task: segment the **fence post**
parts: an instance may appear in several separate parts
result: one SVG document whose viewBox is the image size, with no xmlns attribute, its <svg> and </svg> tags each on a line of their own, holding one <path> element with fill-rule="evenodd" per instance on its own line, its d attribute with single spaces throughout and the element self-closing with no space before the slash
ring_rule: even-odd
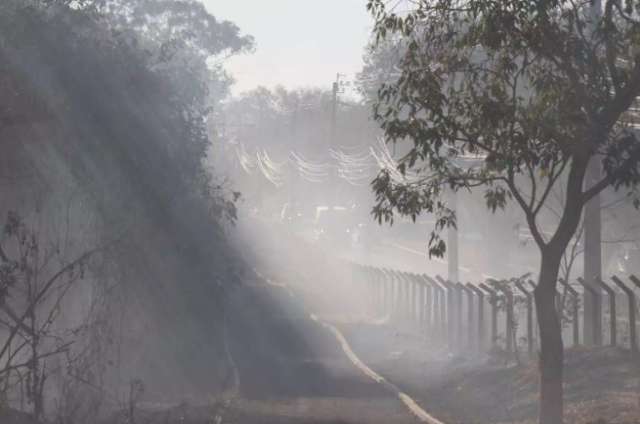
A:
<svg viewBox="0 0 640 424">
<path fill-rule="evenodd" d="M 403 290 L 402 305 L 402 315 L 404 323 L 407 324 L 412 321 L 411 292 L 411 286 L 410 282 L 407 278 L 405 272 L 397 270 L 397 272 L 400 279 Z"/>
<path fill-rule="evenodd" d="M 416 319 L 418 320 L 419 326 L 421 331 L 427 328 L 426 323 L 426 311 L 428 307 L 426 301 L 426 287 L 425 282 L 421 280 L 417 274 L 411 273 L 410 272 L 410 276 L 416 287 L 417 295 L 417 314 Z"/>
<path fill-rule="evenodd" d="M 522 282 L 516 280 L 515 285 L 525 297 L 526 301 L 527 319 L 527 335 L 528 353 L 531 358 L 534 352 L 533 337 L 533 297 L 532 293 L 527 290 Z"/>
<path fill-rule="evenodd" d="M 431 280 L 438 288 L 440 295 L 440 317 L 441 327 L 440 329 L 443 339 L 450 337 L 447 332 L 448 322 L 448 302 L 447 293 L 448 295 L 447 287 L 441 283 L 435 280 Z"/>
<path fill-rule="evenodd" d="M 640 288 L 640 280 L 633 274 L 629 276 L 629 278 L 636 287 Z M 633 329 L 634 337 L 636 334 L 636 322 L 635 318 L 636 312 L 634 308 L 634 322 Z M 633 351 L 637 354 L 638 352 L 638 348 L 637 343 L 634 343 Z M 635 295 L 634 293 L 634 297 L 635 299 Z"/>
<path fill-rule="evenodd" d="M 386 287 L 386 281 L 384 277 L 384 274 L 380 268 L 372 268 L 378 282 L 378 296 L 379 294 L 378 303 L 378 310 L 380 311 L 380 315 L 382 318 L 385 314 L 385 305 L 387 300 L 386 296 L 387 292 Z"/>
<path fill-rule="evenodd" d="M 370 280 L 368 270 L 366 265 L 355 264 L 357 271 L 359 283 L 359 287 L 364 294 L 365 298 L 365 311 L 367 315 L 371 312 L 374 301 L 374 293 L 372 289 L 373 285 Z"/>
<path fill-rule="evenodd" d="M 430 283 L 433 289 L 433 296 L 434 312 L 433 317 L 434 329 L 443 340 L 445 338 L 446 324 L 446 317 L 445 304 L 444 300 L 445 296 L 443 287 L 436 281 L 423 273 L 423 278 Z"/>
<path fill-rule="evenodd" d="M 377 308 L 377 293 L 375 281 L 372 271 L 368 265 L 361 265 L 364 277 L 364 284 L 365 288 L 369 294 L 369 300 L 370 304 L 369 306 L 372 316 L 375 316 Z"/>
<path fill-rule="evenodd" d="M 395 321 L 397 318 L 397 309 L 399 293 L 398 291 L 399 285 L 397 279 L 392 269 L 386 269 L 386 271 L 389 281 L 390 296 L 389 299 L 389 312 L 390 320 Z"/>
<path fill-rule="evenodd" d="M 616 275 L 611 277 L 613 282 L 624 291 L 628 299 L 628 314 L 629 322 L 630 344 L 630 349 L 633 357 L 636 357 L 638 353 L 637 339 L 636 334 L 636 304 L 634 291 L 622 282 Z M 640 281 L 633 274 L 629 277 L 636 286 L 640 287 Z"/>
<path fill-rule="evenodd" d="M 616 300 L 615 291 L 600 279 L 595 277 L 594 281 L 599 285 L 607 292 L 609 299 L 610 330 L 610 346 L 617 346 L 617 321 L 616 304 Z"/>
<path fill-rule="evenodd" d="M 385 315 L 387 315 L 390 321 L 393 311 L 393 303 L 394 305 L 393 296 L 394 296 L 393 289 L 393 279 L 388 269 L 382 267 L 381 272 L 384 283 L 385 299 L 385 306 L 384 304 L 385 311 Z"/>
<path fill-rule="evenodd" d="M 514 342 L 514 314 L 513 293 L 510 289 L 506 287 L 502 287 L 498 286 L 499 290 L 503 292 L 505 296 L 506 302 L 505 301 L 506 307 L 506 350 L 511 353 L 515 351 Z"/>
<path fill-rule="evenodd" d="M 406 272 L 405 275 L 407 282 L 409 286 L 409 307 L 411 316 L 411 320 L 418 326 L 421 325 L 419 314 L 419 287 L 417 283 L 413 277 L 413 274 Z"/>
<path fill-rule="evenodd" d="M 370 267 L 372 273 L 374 277 L 376 287 L 377 297 L 377 308 L 379 316 L 384 316 L 384 304 L 385 300 L 384 295 L 385 295 L 384 290 L 384 279 L 379 269 L 375 267 Z"/>
<path fill-rule="evenodd" d="M 429 331 L 431 324 L 432 303 L 431 286 L 417 274 L 414 275 L 416 279 L 422 288 L 422 301 L 421 299 L 422 309 L 423 313 L 422 320 L 425 335 Z"/>
<path fill-rule="evenodd" d="M 404 275 L 408 290 L 407 291 L 407 300 L 409 315 L 409 320 L 411 323 L 415 323 L 418 321 L 417 316 L 417 286 L 410 273 L 404 272 L 403 275 Z"/>
<path fill-rule="evenodd" d="M 406 288 L 400 275 L 400 272 L 396 270 L 391 270 L 394 277 L 395 284 L 396 290 L 395 308 L 396 318 L 400 324 L 403 324 L 405 316 L 404 301 L 405 294 L 404 293 Z"/>
<path fill-rule="evenodd" d="M 555 301 L 556 311 L 559 317 L 560 318 L 561 318 L 563 314 L 562 307 L 563 307 L 562 300 L 562 293 L 558 287 L 556 285 L 556 292 Z"/>
<path fill-rule="evenodd" d="M 366 284 L 366 279 L 363 275 L 363 270 L 361 265 L 357 263 L 353 262 L 348 262 L 350 269 L 351 267 L 352 281 L 353 289 L 355 289 L 357 293 L 361 293 L 364 298 L 364 305 L 365 309 L 368 309 L 369 303 L 369 295 L 368 288 Z"/>
<path fill-rule="evenodd" d="M 408 276 L 412 282 L 413 290 L 415 297 L 412 302 L 414 306 L 414 318 L 417 324 L 417 328 L 421 330 L 424 325 L 424 298 L 423 287 L 416 278 L 415 274 L 411 273 L 408 273 Z"/>
<path fill-rule="evenodd" d="M 600 292 L 596 290 L 588 283 L 581 277 L 578 277 L 577 280 L 583 287 L 585 294 L 587 291 L 593 296 L 594 302 L 601 302 Z M 593 316 L 589 317 L 592 321 L 592 327 L 595 332 L 602 328 L 597 322 L 600 317 L 600 314 L 593 314 Z M 598 344 L 598 341 L 602 340 L 602 334 L 594 334 L 594 339 Z M 583 326 L 583 334 L 586 327 L 587 327 L 586 322 L 588 317 L 586 315 L 586 310 L 583 319 L 584 324 Z M 584 333 L 583 336 L 583 340 L 588 340 L 584 337 Z M 585 296 L 583 292 L 583 301 Z"/>
<path fill-rule="evenodd" d="M 388 278 L 383 268 L 376 268 L 381 282 L 382 298 L 382 306 L 381 304 L 382 312 L 382 316 L 386 316 L 388 312 L 387 311 L 387 307 L 389 295 L 388 284 Z"/>
<path fill-rule="evenodd" d="M 363 266 L 359 264 L 354 262 L 350 262 L 350 266 L 352 270 L 353 286 L 357 293 L 361 293 L 364 299 L 363 305 L 364 309 L 364 313 L 368 315 L 370 309 L 371 297 L 370 299 L 371 294 L 368 287 L 366 275 Z"/>
<path fill-rule="evenodd" d="M 417 276 L 425 287 L 426 301 L 427 306 L 425 318 L 426 326 L 429 331 L 433 332 L 433 318 L 435 314 L 434 298 L 435 294 L 434 295 L 435 288 L 431 284 L 429 280 L 418 275 Z"/>
<path fill-rule="evenodd" d="M 419 317 L 421 325 L 425 334 L 429 332 L 431 327 L 431 311 L 432 307 L 431 302 L 431 287 L 427 280 L 421 276 L 417 274 L 411 274 L 414 280 L 418 286 L 420 295 L 419 298 L 420 315 Z"/>
<path fill-rule="evenodd" d="M 427 304 L 430 305 L 427 313 L 427 317 L 429 324 L 429 330 L 432 335 L 438 332 L 440 324 L 439 321 L 439 313 L 440 315 L 438 300 L 439 295 L 437 289 L 436 284 L 429 277 L 424 274 L 417 276 L 422 279 L 428 290 L 427 294 L 430 298 L 428 296 Z"/>
<path fill-rule="evenodd" d="M 447 309 L 446 313 L 447 315 L 447 326 L 446 335 L 448 342 L 450 348 L 453 348 L 456 344 L 457 339 L 456 335 L 455 314 L 456 316 L 455 295 L 455 289 L 451 283 L 445 280 L 441 276 L 436 276 L 436 278 L 441 285 L 446 289 Z"/>
<path fill-rule="evenodd" d="M 422 309 L 420 305 L 420 287 L 418 283 L 410 272 L 406 272 L 405 275 L 410 288 L 409 293 L 409 309 L 411 312 L 411 318 L 418 328 L 422 325 L 422 321 L 420 319 L 420 310 Z"/>
<path fill-rule="evenodd" d="M 491 318 L 491 334 L 492 348 L 497 347 L 497 317 L 498 313 L 497 308 L 497 299 L 498 297 L 496 291 L 491 288 L 484 283 L 480 283 L 479 286 L 487 292 L 490 296 L 490 302 L 492 311 Z"/>
<path fill-rule="evenodd" d="M 456 291 L 457 307 L 458 307 L 456 319 L 457 323 L 458 347 L 463 349 L 465 335 L 464 328 L 464 304 L 463 299 L 464 285 L 458 282 L 452 283 L 454 286 Z"/>
<path fill-rule="evenodd" d="M 474 320 L 473 311 L 473 303 L 474 291 L 467 286 L 471 283 L 467 283 L 467 285 L 461 284 L 461 288 L 467 295 L 467 328 L 468 340 L 467 345 L 470 350 L 474 348 L 475 343 L 475 339 L 476 333 L 473 327 L 473 318 Z"/>
<path fill-rule="evenodd" d="M 477 310 L 478 314 L 478 337 L 476 343 L 478 351 L 482 351 L 485 346 L 485 337 L 484 314 L 484 293 L 482 290 L 470 283 L 467 283 L 467 286 L 476 293 L 478 301 L 478 306 Z"/>
<path fill-rule="evenodd" d="M 414 321 L 415 317 L 415 305 L 414 286 L 412 281 L 408 273 L 404 272 L 400 272 L 401 277 L 403 280 L 405 288 L 405 295 L 404 304 L 406 312 L 405 317 L 408 325 L 412 325 Z"/>
<path fill-rule="evenodd" d="M 379 297 L 377 288 L 378 288 L 374 273 L 372 268 L 367 265 L 363 265 L 363 269 L 365 278 L 365 284 L 370 294 L 370 309 L 373 317 L 377 315 Z"/>
<path fill-rule="evenodd" d="M 416 274 L 408 272 L 407 276 L 411 282 L 413 289 L 414 298 L 412 300 L 412 304 L 414 308 L 414 319 L 417 325 L 417 328 L 421 331 L 424 325 L 424 297 L 422 283 L 421 285 L 416 276 Z"/>
<path fill-rule="evenodd" d="M 579 343 L 579 295 L 577 291 L 567 282 L 561 278 L 557 281 L 559 281 L 562 286 L 566 288 L 571 295 L 573 300 L 572 303 L 572 316 L 573 338 L 573 345 L 578 347 Z"/>
<path fill-rule="evenodd" d="M 414 282 L 409 273 L 405 272 L 400 272 L 406 288 L 405 294 L 406 294 L 405 302 L 407 321 L 408 325 L 413 325 L 416 320 L 416 305 L 415 286 Z"/>
</svg>

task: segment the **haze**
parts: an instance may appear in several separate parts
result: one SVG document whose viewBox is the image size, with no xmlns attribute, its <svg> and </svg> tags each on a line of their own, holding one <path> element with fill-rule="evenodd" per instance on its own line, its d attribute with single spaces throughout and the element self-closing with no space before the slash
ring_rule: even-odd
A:
<svg viewBox="0 0 640 424">
<path fill-rule="evenodd" d="M 640 357 L 637 327 L 640 316 L 640 109 L 639 2 L 607 0 L 544 2 L 321 0 L 3 0 L 0 9 L 0 424 L 477 424 L 627 424 L 640 422 Z"/>
</svg>

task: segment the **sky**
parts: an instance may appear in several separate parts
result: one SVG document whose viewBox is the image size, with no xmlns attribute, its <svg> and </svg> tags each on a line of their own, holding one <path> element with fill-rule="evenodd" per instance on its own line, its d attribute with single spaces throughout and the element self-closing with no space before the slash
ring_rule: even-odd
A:
<svg viewBox="0 0 640 424">
<path fill-rule="evenodd" d="M 261 85 L 269 88 L 280 85 L 290 88 L 315 87 L 330 88 L 338 73 L 346 74 L 349 80 L 362 68 L 362 58 L 372 27 L 372 21 L 366 10 L 366 0 L 203 0 L 210 12 L 220 20 L 229 20 L 237 24 L 243 33 L 255 37 L 256 47 L 255 53 L 229 58 L 226 67 L 236 80 L 233 92 L 237 94 Z"/>
</svg>

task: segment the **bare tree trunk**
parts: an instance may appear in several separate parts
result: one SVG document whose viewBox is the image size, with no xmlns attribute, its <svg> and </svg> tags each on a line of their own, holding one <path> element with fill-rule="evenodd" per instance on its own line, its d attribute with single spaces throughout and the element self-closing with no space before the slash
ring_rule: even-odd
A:
<svg viewBox="0 0 640 424">
<path fill-rule="evenodd" d="M 563 366 L 564 352 L 559 317 L 555 305 L 556 285 L 562 253 L 552 252 L 543 252 L 539 280 L 535 293 L 536 312 L 540 331 L 540 353 L 539 364 L 540 378 L 539 391 L 540 397 L 539 424 L 563 424 Z"/>
</svg>

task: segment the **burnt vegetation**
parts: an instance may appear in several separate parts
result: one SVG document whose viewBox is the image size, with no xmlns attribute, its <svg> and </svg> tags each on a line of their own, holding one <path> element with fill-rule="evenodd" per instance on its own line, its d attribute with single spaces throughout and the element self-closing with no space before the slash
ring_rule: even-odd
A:
<svg viewBox="0 0 640 424">
<path fill-rule="evenodd" d="M 241 35 L 234 24 L 218 21 L 198 3 L 187 1 L 10 1 L 0 4 L 0 137 L 2 144 L 0 175 L 2 230 L 0 246 L 0 412 L 0 417 L 11 417 L 13 408 L 28 412 L 36 421 L 47 417 L 61 423 L 95 422 L 103 411 L 129 407 L 140 391 L 157 401 L 179 392 L 183 397 L 222 390 L 228 371 L 219 341 L 221 335 L 219 302 L 226 287 L 232 285 L 240 263 L 226 239 L 225 231 L 235 220 L 238 194 L 207 166 L 209 117 L 226 94 L 230 79 L 219 66 L 208 66 L 206 61 L 252 48 L 252 38 Z"/>
</svg>

